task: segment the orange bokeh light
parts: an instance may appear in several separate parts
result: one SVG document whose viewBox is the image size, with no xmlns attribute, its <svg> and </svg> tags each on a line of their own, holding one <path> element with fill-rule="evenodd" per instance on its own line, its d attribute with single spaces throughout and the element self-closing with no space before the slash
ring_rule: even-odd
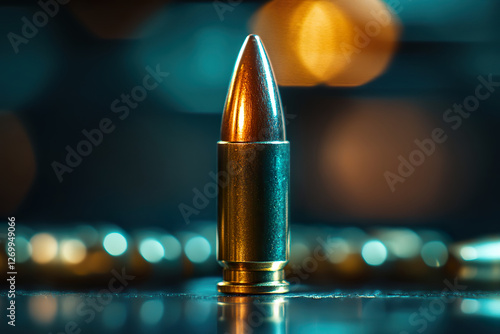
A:
<svg viewBox="0 0 500 334">
<path fill-rule="evenodd" d="M 399 156 L 405 158 L 417 148 L 414 141 L 426 139 L 436 124 L 434 119 L 417 105 L 402 101 L 382 100 L 361 100 L 351 104 L 344 116 L 335 120 L 325 133 L 319 156 L 320 174 L 329 194 L 331 204 L 340 212 L 357 217 L 385 219 L 391 219 L 423 216 L 446 210 L 449 198 L 449 178 L 452 161 L 446 146 L 436 145 L 433 154 L 425 158 L 425 163 L 415 168 L 415 172 L 396 186 L 396 190 L 392 192 L 385 176 L 386 171 L 397 172 L 400 164 Z"/>
<path fill-rule="evenodd" d="M 8 112 L 0 112 L 0 151 L 2 154 L 2 163 L 0 166 L 0 188 L 2 192 L 0 196 L 0 214 L 5 216 L 15 211 L 21 204 L 31 187 L 35 178 L 36 170 L 36 162 L 35 155 L 32 144 L 26 129 L 20 120 L 15 114 Z"/>
<path fill-rule="evenodd" d="M 278 83 L 285 86 L 311 86 L 321 84 L 336 86 L 360 86 L 372 80 L 384 72 L 394 53 L 399 35 L 400 24 L 397 18 L 387 6 L 379 0 L 345 1 L 322 0 L 293 2 L 282 0 L 275 0 L 261 8 L 252 21 L 252 32 L 262 36 L 273 65 Z"/>
</svg>

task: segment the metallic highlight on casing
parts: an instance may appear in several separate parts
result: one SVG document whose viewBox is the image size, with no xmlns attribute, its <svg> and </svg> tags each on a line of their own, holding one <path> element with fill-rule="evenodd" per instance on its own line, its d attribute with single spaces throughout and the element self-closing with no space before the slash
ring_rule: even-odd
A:
<svg viewBox="0 0 500 334">
<path fill-rule="evenodd" d="M 285 279 L 283 269 L 288 260 L 289 237 L 288 216 L 289 170 L 289 144 L 286 140 L 283 114 L 280 99 L 272 69 L 260 39 L 253 34 L 246 39 L 238 58 L 226 101 L 221 131 L 221 140 L 218 145 L 219 190 L 218 213 L 218 261 L 223 267 L 223 282 L 218 283 L 218 291 L 225 293 L 258 294 L 256 293 L 281 293 L 288 292 L 289 286 Z"/>
</svg>

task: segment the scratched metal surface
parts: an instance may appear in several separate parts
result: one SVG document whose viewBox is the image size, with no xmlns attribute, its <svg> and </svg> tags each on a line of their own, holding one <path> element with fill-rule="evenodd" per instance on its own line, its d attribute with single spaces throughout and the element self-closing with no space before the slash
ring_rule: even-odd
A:
<svg viewBox="0 0 500 334">
<path fill-rule="evenodd" d="M 444 289 L 440 291 L 364 290 L 328 290 L 302 286 L 295 291 L 285 295 L 261 296 L 224 296 L 216 292 L 215 285 L 220 278 L 206 278 L 190 281 L 180 287 L 151 291 L 126 290 L 117 294 L 89 292 L 19 291 L 16 298 L 16 328 L 8 326 L 4 315 L 0 327 L 0 333 L 178 333 L 381 333 L 500 333 L 500 295 L 496 292 Z M 0 296 L 0 306 L 4 314 L 7 304 L 7 295 L 3 292 Z"/>
</svg>

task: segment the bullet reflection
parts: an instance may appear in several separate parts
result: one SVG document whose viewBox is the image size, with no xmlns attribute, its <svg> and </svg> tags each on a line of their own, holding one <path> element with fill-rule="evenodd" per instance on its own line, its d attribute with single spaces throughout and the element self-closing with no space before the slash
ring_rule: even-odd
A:
<svg viewBox="0 0 500 334">
<path fill-rule="evenodd" d="M 287 306 L 288 302 L 282 297 L 271 297 L 268 299 L 258 299 L 254 297 L 244 296 L 220 296 L 218 300 L 217 334 L 225 334 L 229 333 L 234 334 L 250 333 L 254 332 L 263 333 L 288 333 L 287 318 Z"/>
</svg>

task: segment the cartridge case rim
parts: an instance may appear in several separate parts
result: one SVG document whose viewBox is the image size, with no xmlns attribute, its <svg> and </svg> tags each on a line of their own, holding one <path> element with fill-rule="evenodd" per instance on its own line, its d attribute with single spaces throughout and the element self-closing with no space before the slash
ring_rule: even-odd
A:
<svg viewBox="0 0 500 334">
<path fill-rule="evenodd" d="M 228 282 L 224 281 L 217 283 L 218 291 L 222 293 L 241 294 L 277 294 L 286 293 L 290 291 L 290 287 L 288 282 L 283 280 L 284 281 L 278 281 L 259 283 L 248 284 Z"/>
</svg>

